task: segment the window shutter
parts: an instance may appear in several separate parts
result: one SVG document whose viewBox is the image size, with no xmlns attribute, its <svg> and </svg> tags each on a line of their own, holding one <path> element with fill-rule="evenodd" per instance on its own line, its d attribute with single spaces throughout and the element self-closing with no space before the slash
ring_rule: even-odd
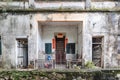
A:
<svg viewBox="0 0 120 80">
<path fill-rule="evenodd" d="M 68 43 L 66 47 L 68 55 L 69 54 L 75 54 L 75 43 Z"/>
<path fill-rule="evenodd" d="M 45 53 L 47 54 L 51 54 L 52 52 L 52 47 L 51 43 L 45 43 Z"/>
</svg>

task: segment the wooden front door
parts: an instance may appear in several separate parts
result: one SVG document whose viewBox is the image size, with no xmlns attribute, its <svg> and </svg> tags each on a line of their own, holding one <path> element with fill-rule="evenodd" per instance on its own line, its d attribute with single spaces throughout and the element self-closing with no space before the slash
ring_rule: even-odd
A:
<svg viewBox="0 0 120 80">
<path fill-rule="evenodd" d="M 65 63 L 65 52 L 64 54 L 65 50 L 65 37 L 61 38 L 57 38 L 56 36 L 56 62 L 57 64 L 61 64 Z"/>
</svg>

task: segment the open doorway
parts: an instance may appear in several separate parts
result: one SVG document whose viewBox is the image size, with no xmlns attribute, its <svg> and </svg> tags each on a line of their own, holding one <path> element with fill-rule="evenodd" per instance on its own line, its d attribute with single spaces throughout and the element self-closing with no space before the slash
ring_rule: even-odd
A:
<svg viewBox="0 0 120 80">
<path fill-rule="evenodd" d="M 102 54 L 103 46 L 102 45 L 103 41 L 103 37 L 99 36 L 97 37 L 93 37 L 92 40 L 92 60 L 96 67 L 97 66 L 102 67 Z"/>
<path fill-rule="evenodd" d="M 17 63 L 17 67 L 20 68 L 27 68 L 28 66 L 28 41 L 25 37 L 25 39 L 17 39 L 17 53 L 18 51 L 17 58 L 18 62 Z"/>
</svg>

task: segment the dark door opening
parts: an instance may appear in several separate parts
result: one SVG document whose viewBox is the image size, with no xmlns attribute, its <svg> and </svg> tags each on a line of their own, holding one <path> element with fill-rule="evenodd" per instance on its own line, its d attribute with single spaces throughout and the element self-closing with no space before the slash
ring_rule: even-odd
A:
<svg viewBox="0 0 120 80">
<path fill-rule="evenodd" d="M 97 66 L 102 67 L 102 43 L 103 37 L 93 37 L 92 40 L 92 60 L 96 67 Z"/>
<path fill-rule="evenodd" d="M 65 51 L 65 36 L 62 38 L 57 38 L 57 36 L 55 37 L 56 39 L 56 63 L 59 64 L 64 64 L 65 62 L 65 56 L 66 58 Z"/>
<path fill-rule="evenodd" d="M 17 45 L 18 55 L 17 59 L 18 57 L 18 67 L 21 68 L 27 68 L 28 66 L 28 40 L 26 39 L 17 39 Z"/>
</svg>

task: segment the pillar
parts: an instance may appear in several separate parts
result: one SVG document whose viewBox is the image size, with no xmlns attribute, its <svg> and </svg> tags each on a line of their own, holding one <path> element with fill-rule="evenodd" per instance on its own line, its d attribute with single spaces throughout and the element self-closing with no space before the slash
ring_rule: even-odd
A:
<svg viewBox="0 0 120 80">
<path fill-rule="evenodd" d="M 88 9 L 92 8 L 91 7 L 91 0 L 86 0 L 85 4 L 85 8 Z"/>
<path fill-rule="evenodd" d="M 36 1 L 32 0 L 29 0 L 29 6 L 30 8 L 34 8 L 34 2 Z"/>
</svg>

